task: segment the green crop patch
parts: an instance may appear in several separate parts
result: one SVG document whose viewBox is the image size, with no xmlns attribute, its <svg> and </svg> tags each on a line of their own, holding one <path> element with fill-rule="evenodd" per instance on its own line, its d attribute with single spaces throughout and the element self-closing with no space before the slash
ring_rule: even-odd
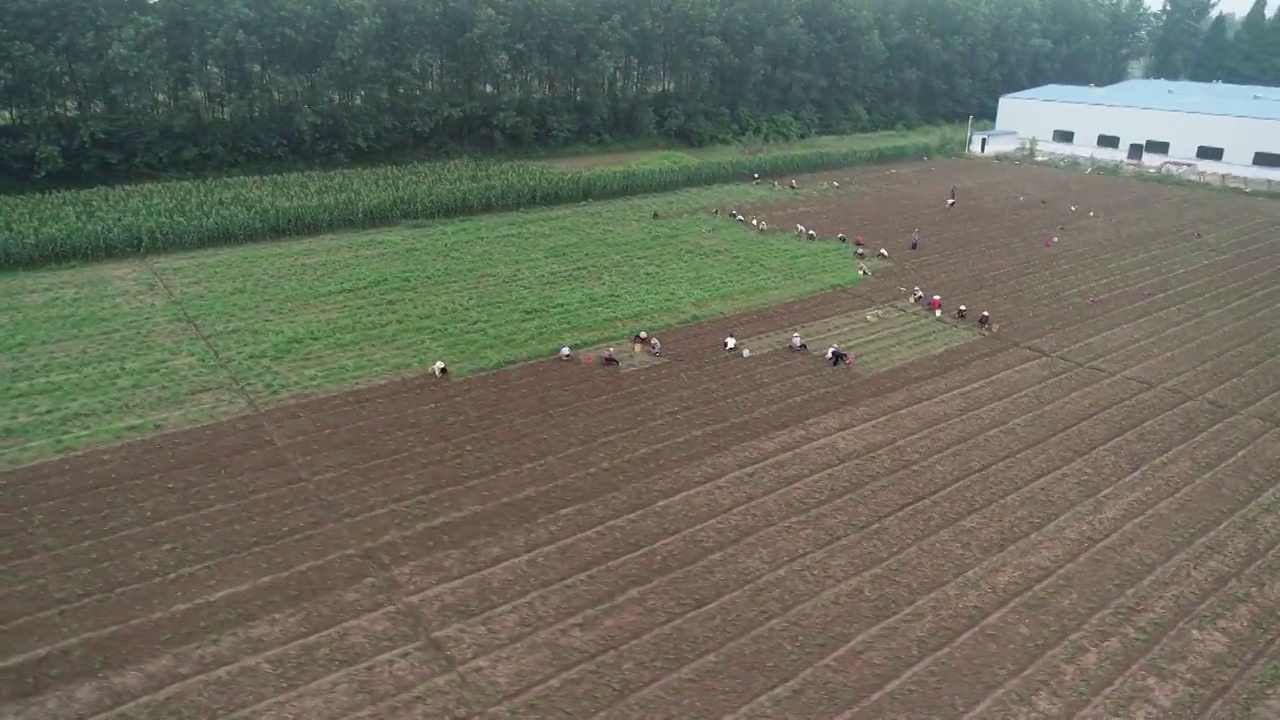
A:
<svg viewBox="0 0 1280 720">
<path fill-rule="evenodd" d="M 459 376 L 490 370 L 515 362 L 552 357 L 563 344 L 586 349 L 619 342 L 641 328 L 655 330 L 758 307 L 857 283 L 856 264 L 834 243 L 799 243 L 790 233 L 762 233 L 710 213 L 712 209 L 774 197 L 781 191 L 739 183 L 636 199 L 406 225 L 393 229 L 171 255 L 154 259 L 7 274 L 1 283 L 7 332 L 2 339 L 6 382 L 0 464 L 13 465 L 84 446 L 126 438 L 247 410 L 233 390 L 242 388 L 263 405 L 423 370 L 439 358 Z M 632 359 L 629 343 L 617 347 L 624 361 Z M 198 339 L 189 317 L 218 355 Z"/>
<path fill-rule="evenodd" d="M 854 356 L 857 368 L 866 373 L 880 372 L 916 360 L 925 358 L 979 338 L 975 330 L 944 319 L 937 319 L 916 308 L 894 304 L 873 307 L 854 313 L 841 315 L 799 327 L 740 340 L 740 347 L 750 349 L 752 356 L 775 351 L 788 351 L 791 334 L 798 332 L 812 354 L 819 355 L 832 345 L 837 345 Z"/>
</svg>

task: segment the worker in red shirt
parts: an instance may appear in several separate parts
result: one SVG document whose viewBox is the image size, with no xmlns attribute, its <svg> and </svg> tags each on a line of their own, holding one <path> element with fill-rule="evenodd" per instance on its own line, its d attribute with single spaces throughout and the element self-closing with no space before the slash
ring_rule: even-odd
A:
<svg viewBox="0 0 1280 720">
<path fill-rule="evenodd" d="M 934 294 L 929 304 L 930 309 L 934 312 L 935 316 L 940 318 L 942 315 L 942 304 L 940 296 Z"/>
</svg>

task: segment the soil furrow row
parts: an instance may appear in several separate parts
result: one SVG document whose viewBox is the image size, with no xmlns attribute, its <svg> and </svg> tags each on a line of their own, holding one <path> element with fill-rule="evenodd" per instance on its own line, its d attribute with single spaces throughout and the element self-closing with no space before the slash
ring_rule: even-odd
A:
<svg viewBox="0 0 1280 720">
<path fill-rule="evenodd" d="M 885 629 L 880 640 L 893 639 L 888 651 L 897 661 L 858 678 L 864 696 L 844 685 L 839 692 L 860 717 L 893 717 L 902 713 L 904 700 L 956 717 L 978 704 L 999 683 L 1030 665 L 1049 646 L 1060 641 L 1119 596 L 1129 585 L 1155 572 L 1203 534 L 1210 533 L 1243 511 L 1275 484 L 1261 468 L 1280 464 L 1280 446 L 1266 452 L 1266 444 L 1253 445 L 1266 429 L 1251 421 L 1234 426 L 1237 436 L 1210 431 L 1193 451 L 1184 450 L 1121 481 L 1095 499 L 1079 506 L 1057 530 L 1065 537 L 1038 536 L 1036 546 L 1010 549 L 1021 557 L 1000 563 L 975 587 L 951 588 L 956 596 L 937 599 L 944 607 L 931 617 L 916 616 Z M 833 660 L 827 680 L 843 671 L 864 668 L 854 650 Z M 978 649 L 987 643 L 1008 649 L 997 661 Z M 872 675 L 886 684 L 872 694 Z M 977 655 L 989 656 L 977 666 L 972 663 Z M 961 686 L 940 687 L 957 678 Z M 962 626 L 967 629 L 957 637 L 954 632 Z M 1013 598 L 1002 606 L 1000 598 Z"/>
<path fill-rule="evenodd" d="M 1280 548 L 1272 550 L 1259 570 L 1241 578 L 1196 610 L 1192 619 L 1168 637 L 1112 686 L 1103 691 L 1082 713 L 1099 713 L 1111 717 L 1205 717 L 1204 713 L 1235 681 L 1237 668 L 1245 668 L 1264 654 L 1280 628 Z"/>
<path fill-rule="evenodd" d="M 1111 463 L 1117 475 L 1127 476 L 1215 424 L 1191 407 L 1158 391 L 1141 395 L 1121 408 L 1129 410 L 1152 402 L 1157 409 L 1115 440 L 1105 440 L 1084 451 L 1060 454 L 1054 442 L 1041 450 L 1049 469 L 1023 480 L 1020 487 L 973 512 L 956 518 L 952 507 L 933 509 L 954 523 L 944 525 L 942 532 L 910 547 L 868 572 L 852 573 L 814 599 L 712 656 L 642 691 L 608 712 L 611 717 L 630 718 L 691 702 L 700 714 L 723 716 L 751 703 L 767 703 L 785 691 L 812 666 L 834 655 L 860 635 L 911 607 L 914 603 L 965 576 L 1014 544 L 1026 543 L 1054 525 L 1073 508 L 1109 487 L 1115 481 L 1111 474 L 1093 471 L 1099 461 Z M 749 653 L 761 653 L 766 646 L 786 648 L 786 652 L 773 651 L 774 662 L 766 672 L 717 681 L 712 674 Z M 1096 421 L 1081 428 L 1108 437 L 1107 425 Z M 708 683 L 700 695 L 691 689 L 696 682 Z"/>
<path fill-rule="evenodd" d="M 1280 508 L 1272 491 L 1218 531 L 1201 537 L 1191 549 L 1135 586 L 1067 638 L 1059 642 L 1018 675 L 1010 679 L 969 712 L 968 717 L 1005 717 L 1024 708 L 1042 717 L 1064 717 L 1081 711 L 1109 682 L 1142 659 L 1151 648 L 1236 578 L 1255 572 L 1280 540 Z"/>
<path fill-rule="evenodd" d="M 639 549 L 612 559 L 618 553 L 602 549 L 608 537 L 579 536 L 557 549 L 566 559 L 557 565 L 587 568 L 573 577 L 526 581 L 527 574 L 555 561 L 557 556 L 542 552 L 527 555 L 480 582 L 467 578 L 461 586 L 422 597 L 432 602 L 428 615 L 434 618 L 462 617 L 459 626 L 439 632 L 460 662 L 497 650 L 544 626 L 556 625 L 594 607 L 607 612 L 614 596 L 622 595 L 633 586 L 668 585 L 668 577 L 692 566 L 725 561 L 725 555 L 736 556 L 740 551 L 730 548 L 745 541 L 760 542 L 760 534 L 780 535 L 811 526 L 812 514 L 843 506 L 850 495 L 860 496 L 880 473 L 901 473 L 967 441 L 985 438 L 1022 416 L 1011 408 L 1056 406 L 1060 401 L 1087 390 L 1096 380 L 1080 385 L 1083 376 L 1059 377 L 965 415 L 923 426 L 919 431 L 905 425 L 892 431 L 898 440 L 886 446 L 877 439 L 869 442 L 861 433 L 846 436 L 851 449 L 832 449 L 846 460 L 835 466 L 822 453 L 810 460 L 811 451 L 786 466 L 761 472 L 759 479 L 743 473 L 724 489 L 727 499 L 717 502 L 710 489 L 681 503 L 698 509 L 693 523 L 654 506 L 653 539 Z M 499 588 L 503 596 L 517 598 L 503 605 L 487 609 L 472 621 L 475 611 L 503 598 L 489 597 L 488 591 Z M 637 535 L 628 525 L 611 529 L 615 536 L 630 540 Z M 506 589 L 512 583 L 534 588 L 522 596 Z M 758 563 L 752 570 L 766 569 Z"/>
<path fill-rule="evenodd" d="M 741 664 L 767 644 L 773 665 L 750 677 L 724 681 L 767 683 L 797 660 L 786 653 L 804 654 L 805 646 L 788 647 L 788 630 L 800 617 L 828 607 L 832 591 L 858 578 L 884 571 L 900 554 L 911 553 L 978 509 L 1011 502 L 1008 497 L 1033 489 L 1092 449 L 1111 443 L 1113 424 L 1096 420 L 1062 431 L 1057 442 L 1065 447 L 1062 453 L 1051 453 L 1039 448 L 972 475 L 957 491 L 933 495 L 934 500 L 894 518 L 887 526 L 851 538 L 761 581 L 687 615 L 675 608 L 675 618 L 631 643 L 607 650 L 602 656 L 574 667 L 509 701 L 503 712 L 519 716 L 521 709 L 553 700 L 574 705 L 584 701 L 595 713 L 649 686 L 665 695 L 691 686 L 708 690 L 708 701 L 728 665 Z M 1159 420 L 1183 403 L 1161 393 L 1146 393 L 1098 414 L 1096 418 L 1113 418 L 1130 433 Z M 583 696 L 593 688 L 588 678 L 600 672 L 613 676 L 617 667 L 627 667 L 629 676 L 608 698 Z M 840 638 L 838 632 L 813 636 L 810 651 Z M 644 712 L 649 703 L 637 700 L 635 710 Z M 626 707 L 613 707 L 608 713 L 626 712 Z M 692 585 L 686 592 L 697 592 L 700 586 Z"/>
</svg>

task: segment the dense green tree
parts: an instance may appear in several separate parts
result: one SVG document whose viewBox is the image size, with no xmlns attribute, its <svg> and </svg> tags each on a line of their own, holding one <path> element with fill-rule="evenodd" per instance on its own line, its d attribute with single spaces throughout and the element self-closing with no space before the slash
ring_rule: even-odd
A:
<svg viewBox="0 0 1280 720">
<path fill-rule="evenodd" d="M 1200 55 L 1204 27 L 1212 13 L 1216 0 L 1164 0 L 1159 16 L 1159 24 L 1152 42 L 1152 52 L 1147 74 L 1151 77 L 1174 80 L 1186 78 L 1192 73 L 1196 58 Z"/>
<path fill-rule="evenodd" d="M 1190 79 L 1202 82 L 1220 81 L 1227 76 L 1227 69 L 1232 51 L 1232 43 L 1229 35 L 1228 20 L 1225 14 L 1219 12 L 1209 25 L 1197 52 L 1189 74 Z"/>
<path fill-rule="evenodd" d="M 1232 39 L 1227 64 L 1225 78 L 1232 82 L 1256 85 L 1273 85 L 1280 84 L 1272 71 L 1273 63 L 1270 54 L 1270 41 L 1266 11 L 1267 0 L 1255 0 L 1251 8 L 1241 21 L 1240 29 Z"/>
<path fill-rule="evenodd" d="M 658 137 L 699 145 L 743 136 L 766 140 L 992 116 L 999 94 L 1049 82 L 1106 84 L 1124 78 L 1129 63 L 1144 55 L 1149 18 L 1139 0 L 296 0 L 5 0 L 0 3 L 0 184 L 31 187 L 298 165 L 328 164 L 475 151 L 517 151 Z M 1171 0 L 1190 21 L 1208 16 L 1193 8 L 1210 0 Z M 1193 52 L 1168 59 L 1178 71 L 1191 65 Z M 1169 11 L 1155 41 L 1168 43 Z"/>
</svg>

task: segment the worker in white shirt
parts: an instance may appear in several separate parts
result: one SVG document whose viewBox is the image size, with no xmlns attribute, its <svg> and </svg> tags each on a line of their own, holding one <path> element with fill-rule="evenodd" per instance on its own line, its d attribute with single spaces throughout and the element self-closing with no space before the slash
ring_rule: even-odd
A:
<svg viewBox="0 0 1280 720">
<path fill-rule="evenodd" d="M 729 352 L 736 351 L 738 343 L 733 333 L 731 333 L 723 340 L 723 346 L 725 351 Z"/>
<path fill-rule="evenodd" d="M 847 353 L 839 349 L 838 345 L 833 344 L 828 350 L 825 358 L 831 362 L 832 367 L 836 367 L 842 364 L 848 364 L 851 362 Z"/>
<path fill-rule="evenodd" d="M 789 346 L 792 351 L 807 351 L 808 349 L 801 336 L 799 333 L 793 333 L 790 340 Z"/>
<path fill-rule="evenodd" d="M 436 378 L 441 378 L 447 376 L 449 372 L 444 362 L 442 361 L 437 361 L 432 367 L 432 371 Z"/>
<path fill-rule="evenodd" d="M 559 359 L 563 361 L 568 361 L 573 359 L 573 353 L 571 348 L 567 344 L 560 349 L 559 354 Z"/>
</svg>

